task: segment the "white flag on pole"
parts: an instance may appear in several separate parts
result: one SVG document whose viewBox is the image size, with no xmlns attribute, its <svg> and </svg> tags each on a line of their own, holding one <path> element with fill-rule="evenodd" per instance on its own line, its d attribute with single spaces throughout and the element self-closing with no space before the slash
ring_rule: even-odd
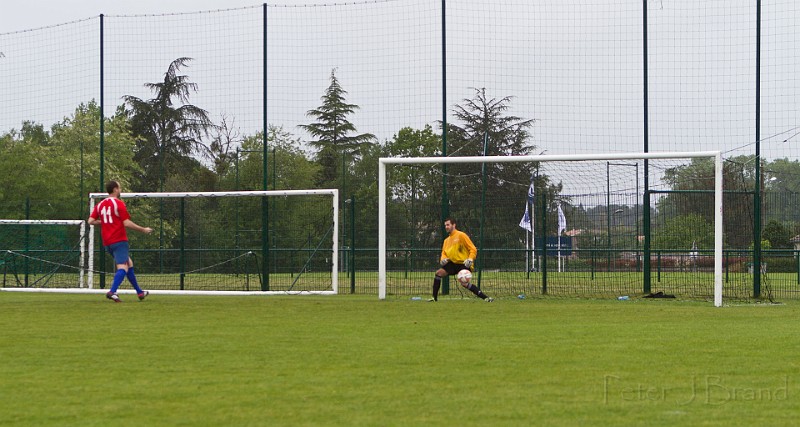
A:
<svg viewBox="0 0 800 427">
<path fill-rule="evenodd" d="M 558 234 L 560 240 L 561 233 L 566 230 L 567 226 L 566 219 L 560 203 L 559 203 L 557 208 L 558 216 Z"/>
<path fill-rule="evenodd" d="M 532 232 L 532 225 L 529 207 L 533 205 L 534 197 L 534 184 L 532 180 L 527 193 L 527 200 L 525 208 L 525 212 L 522 219 L 520 220 L 519 227 L 523 228 L 529 232 Z"/>
<path fill-rule="evenodd" d="M 520 219 L 519 227 L 520 227 L 530 232 L 532 231 L 530 215 L 530 214 L 527 202 L 526 204 L 525 211 L 523 216 L 521 220 Z"/>
<path fill-rule="evenodd" d="M 562 232 L 566 230 L 567 225 L 566 224 L 566 219 L 564 214 L 560 202 L 557 206 L 558 222 L 558 233 L 557 237 L 558 241 L 558 271 L 562 273 L 561 254 L 561 236 Z"/>
</svg>

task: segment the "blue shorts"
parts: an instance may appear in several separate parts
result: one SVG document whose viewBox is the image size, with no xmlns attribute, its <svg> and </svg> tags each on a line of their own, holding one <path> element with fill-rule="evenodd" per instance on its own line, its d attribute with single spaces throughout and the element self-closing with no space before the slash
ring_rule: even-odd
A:
<svg viewBox="0 0 800 427">
<path fill-rule="evenodd" d="M 129 257 L 129 246 L 128 241 L 121 241 L 105 247 L 108 253 L 113 256 L 116 264 L 127 264 Z"/>
</svg>

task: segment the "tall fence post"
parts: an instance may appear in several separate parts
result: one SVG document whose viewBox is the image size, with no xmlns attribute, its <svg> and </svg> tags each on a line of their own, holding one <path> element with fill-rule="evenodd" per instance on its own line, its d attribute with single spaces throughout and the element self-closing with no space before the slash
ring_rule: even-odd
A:
<svg viewBox="0 0 800 427">
<path fill-rule="evenodd" d="M 350 293 L 355 294 L 356 283 L 355 272 L 356 274 L 355 249 L 356 240 L 355 225 L 355 202 L 356 200 L 355 195 L 351 195 L 350 200 L 350 232 L 351 236 L 350 253 L 350 261 L 349 265 L 350 273 Z"/>
<path fill-rule="evenodd" d="M 760 118 L 761 114 L 760 95 L 760 66 L 761 54 L 760 49 L 761 27 L 761 0 L 756 0 L 756 46 L 755 69 L 755 184 L 753 230 L 754 241 L 753 244 L 754 249 L 753 256 L 753 298 L 759 298 L 761 293 L 761 227 L 762 223 L 761 218 L 761 188 L 763 184 L 763 179 L 761 169 Z"/>
</svg>

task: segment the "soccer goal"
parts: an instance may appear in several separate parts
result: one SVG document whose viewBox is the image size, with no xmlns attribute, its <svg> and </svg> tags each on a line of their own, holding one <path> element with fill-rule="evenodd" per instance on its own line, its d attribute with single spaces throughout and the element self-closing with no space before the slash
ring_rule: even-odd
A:
<svg viewBox="0 0 800 427">
<path fill-rule="evenodd" d="M 228 295 L 298 294 L 335 294 L 338 290 L 338 189 L 316 189 L 310 190 L 235 191 L 223 192 L 121 193 L 134 223 L 153 228 L 154 232 L 148 235 L 128 230 L 133 261 L 140 286 L 154 293 Z M 112 258 L 101 249 L 99 230 L 89 226 L 88 271 L 88 288 L 109 288 L 114 267 Z M 104 193 L 91 193 L 90 208 L 108 195 Z"/>
<path fill-rule="evenodd" d="M 86 222 L 81 220 L 18 220 L 2 219 L 0 223 L 0 268 L 2 272 L 2 289 L 7 290 L 26 290 L 64 288 L 84 288 L 85 270 L 85 246 Z"/>
<path fill-rule="evenodd" d="M 380 158 L 378 172 L 378 291 L 380 300 L 391 296 L 429 295 L 444 236 L 442 220 L 451 216 L 479 249 L 472 281 L 493 297 L 565 296 L 570 297 L 626 298 L 657 296 L 712 300 L 716 306 L 722 305 L 723 285 L 722 157 L 719 151 L 692 152 L 624 153 L 567 155 L 396 158 Z M 725 272 L 731 288 L 747 280 L 746 273 L 731 268 Z M 445 283 L 442 288 L 451 295 L 464 297 L 460 286 Z M 686 192 L 685 176 L 691 176 L 692 190 Z"/>
</svg>

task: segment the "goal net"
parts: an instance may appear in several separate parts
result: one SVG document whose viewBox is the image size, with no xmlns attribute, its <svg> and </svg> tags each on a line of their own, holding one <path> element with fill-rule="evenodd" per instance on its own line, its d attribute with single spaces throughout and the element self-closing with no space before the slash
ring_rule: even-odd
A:
<svg viewBox="0 0 800 427">
<path fill-rule="evenodd" d="M 430 294 L 444 236 L 443 219 L 449 217 L 456 221 L 458 229 L 467 233 L 479 250 L 472 281 L 491 297 L 513 297 L 556 296 L 601 298 L 659 296 L 712 300 L 721 306 L 723 293 L 722 163 L 720 152 L 671 152 L 566 155 L 458 157 L 385 158 L 379 159 L 378 287 L 379 297 Z M 747 287 L 745 260 L 738 258 L 725 265 L 726 298 Z M 452 297 L 468 296 L 454 279 L 443 283 L 443 291 Z"/>
<path fill-rule="evenodd" d="M 86 223 L 80 220 L 18 220 L 2 219 L 0 223 L 0 268 L 2 272 L 2 287 L 11 290 L 64 288 L 80 288 L 84 286 L 85 271 L 84 264 Z"/>
<path fill-rule="evenodd" d="M 337 292 L 338 222 L 338 191 L 330 189 L 308 190 L 160 193 L 122 193 L 121 198 L 125 202 L 134 222 L 154 229 L 149 235 L 128 230 L 130 249 L 138 280 L 143 288 L 155 293 L 234 294 L 294 294 L 298 293 L 333 294 Z M 98 229 L 89 226 L 88 287 L 93 288 L 109 288 L 114 267 L 112 257 L 103 251 Z M 91 208 L 108 194 L 94 192 L 90 197 Z"/>
</svg>

